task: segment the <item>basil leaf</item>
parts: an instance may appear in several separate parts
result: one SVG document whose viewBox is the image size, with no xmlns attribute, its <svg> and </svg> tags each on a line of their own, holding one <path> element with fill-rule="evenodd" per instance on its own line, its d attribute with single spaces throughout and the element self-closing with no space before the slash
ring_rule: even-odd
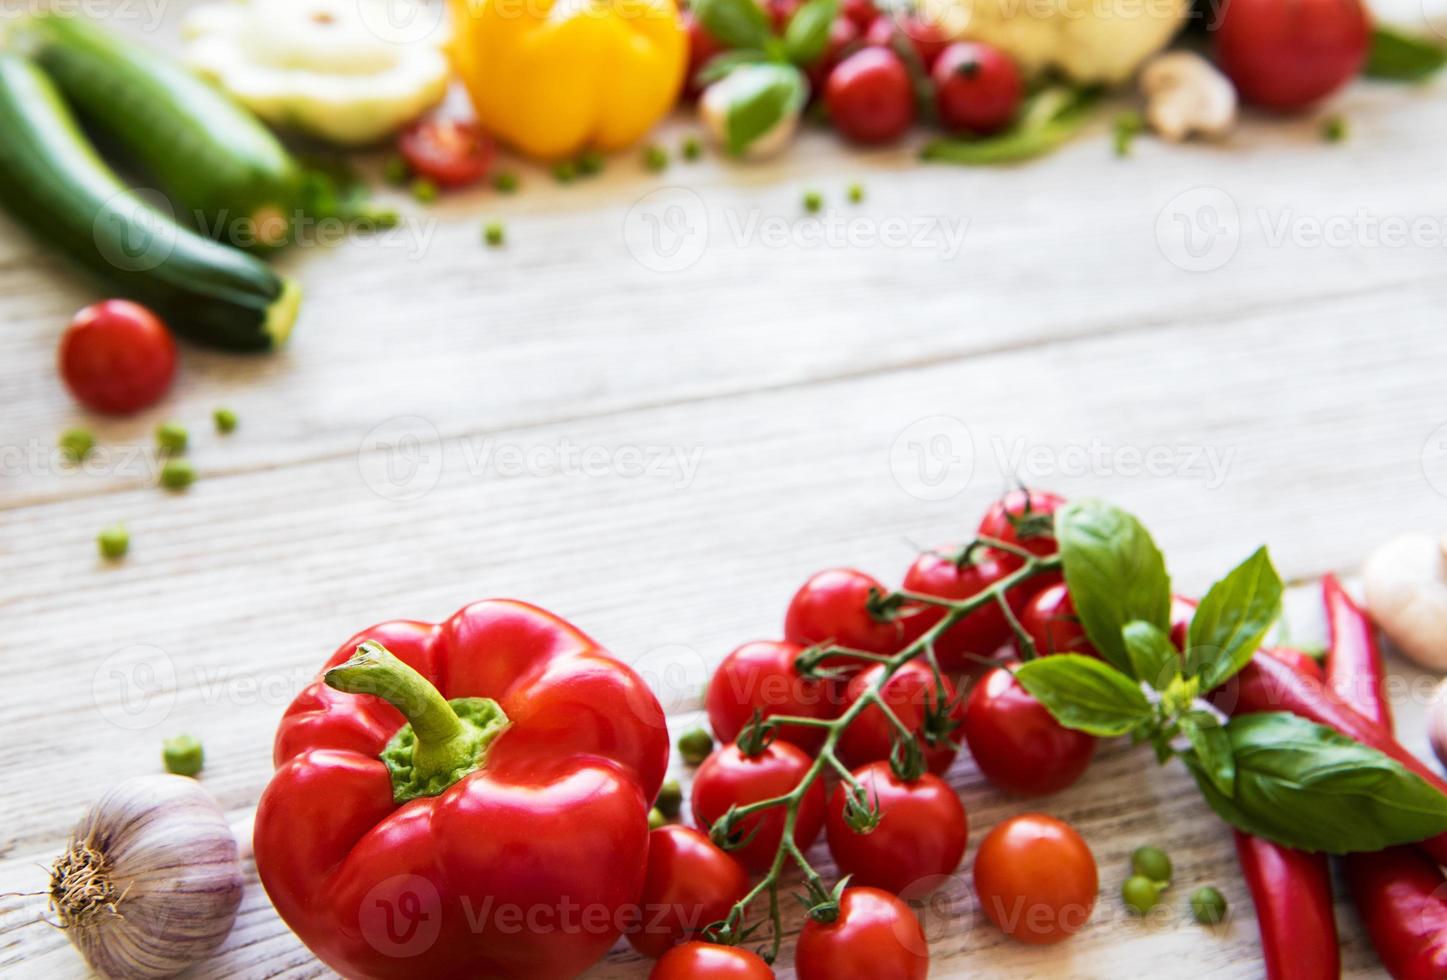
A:
<svg viewBox="0 0 1447 980">
<path fill-rule="evenodd" d="M 1121 633 L 1126 625 L 1138 619 L 1164 631 L 1169 629 L 1170 588 L 1163 557 L 1147 531 L 1134 517 L 1111 505 L 1090 500 L 1070 503 L 1056 514 L 1056 533 L 1067 585 L 1078 616 L 1093 646 L 1108 662 L 1127 673 L 1133 668 Z"/>
<path fill-rule="evenodd" d="M 1194 757 L 1184 757 L 1210 807 L 1240 830 L 1298 849 L 1336 854 L 1375 850 L 1430 838 L 1447 830 L 1447 797 L 1389 757 L 1327 728 L 1287 713 L 1267 713 L 1238 716 L 1226 725 L 1235 765 L 1234 792 L 1223 793 Z"/>
<path fill-rule="evenodd" d="M 1447 49 L 1425 38 L 1417 37 L 1385 26 L 1377 26 L 1373 32 L 1364 73 L 1370 77 L 1399 81 L 1421 81 L 1435 74 L 1447 64 Z"/>
<path fill-rule="evenodd" d="M 1216 716 L 1206 711 L 1193 711 L 1181 718 L 1182 729 L 1193 749 L 1198 770 L 1204 774 L 1221 793 L 1229 797 L 1234 794 L 1235 764 L 1233 748 L 1229 734 Z"/>
<path fill-rule="evenodd" d="M 1124 735 L 1153 720 L 1153 708 L 1137 684 L 1118 670 L 1092 657 L 1075 654 L 1063 654 L 1037 658 L 1021 665 L 1015 672 L 1016 678 L 1024 688 L 1047 708 L 1059 723 L 1066 727 L 1104 737 Z"/>
<path fill-rule="evenodd" d="M 732 154 L 741 154 L 760 137 L 767 133 L 787 117 L 798 113 L 808 98 L 808 82 L 797 68 L 787 64 L 765 63 L 744 65 L 737 68 L 716 85 L 727 87 L 727 109 L 725 126 L 727 149 Z"/>
<path fill-rule="evenodd" d="M 791 17 L 786 27 L 783 38 L 787 55 L 790 61 L 801 66 L 811 65 L 821 57 L 827 47 L 830 31 L 837 14 L 839 0 L 807 0 Z"/>
<path fill-rule="evenodd" d="M 1178 653 L 1169 636 L 1162 630 L 1148 622 L 1136 620 L 1127 624 L 1122 631 L 1123 641 L 1131 666 L 1131 673 L 1137 679 L 1149 684 L 1156 690 L 1164 691 L 1181 670 L 1182 664 Z"/>
<path fill-rule="evenodd" d="M 1186 664 L 1187 676 L 1200 677 L 1203 692 L 1213 689 L 1241 670 L 1260 646 L 1266 634 L 1281 612 L 1282 584 L 1265 547 L 1259 549 L 1222 579 L 1213 585 L 1202 600 L 1190 623 Z"/>
<path fill-rule="evenodd" d="M 727 47 L 736 48 L 762 49 L 771 34 L 771 25 L 762 5 L 752 0 L 697 0 L 691 6 L 694 15 L 710 35 Z"/>
<path fill-rule="evenodd" d="M 1078 90 L 1056 85 L 1043 90 L 1028 101 L 1015 124 L 1000 135 L 974 139 L 954 138 L 933 140 L 924 147 L 921 155 L 923 160 L 973 166 L 1021 162 L 1053 151 L 1074 137 L 1089 119 L 1099 99 L 1099 92 L 1091 89 Z"/>
</svg>

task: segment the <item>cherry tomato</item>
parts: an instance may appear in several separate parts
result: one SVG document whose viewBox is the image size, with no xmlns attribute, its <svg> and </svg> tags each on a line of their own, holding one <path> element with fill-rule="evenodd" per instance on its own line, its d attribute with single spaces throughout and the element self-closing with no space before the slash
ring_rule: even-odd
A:
<svg viewBox="0 0 1447 980">
<path fill-rule="evenodd" d="M 898 621 L 882 622 L 869 613 L 868 602 L 872 594 L 887 594 L 888 590 L 874 577 L 853 569 L 831 569 L 813 575 L 790 601 L 785 620 L 785 636 L 790 642 L 805 645 L 829 642 L 852 649 L 881 654 L 896 653 L 905 646 L 905 629 Z"/>
<path fill-rule="evenodd" d="M 161 320 L 147 308 L 126 300 L 106 300 L 78 311 L 61 338 L 58 360 L 60 376 L 74 398 L 93 411 L 114 414 L 132 413 L 153 404 L 167 391 L 174 377 L 177 355 L 175 342 Z"/>
<path fill-rule="evenodd" d="M 782 35 L 791 19 L 802 4 L 802 0 L 767 0 L 766 9 L 770 17 L 775 33 Z"/>
<path fill-rule="evenodd" d="M 955 600 L 970 598 L 1009 573 L 1004 558 L 998 551 L 975 547 L 962 565 L 954 558 L 959 549 L 949 548 L 921 554 L 904 576 L 903 590 Z M 989 658 L 1011 637 L 1011 629 L 1002 609 L 994 603 L 979 608 L 940 636 L 935 645 L 936 657 L 946 670 L 979 672 L 979 658 Z M 941 607 L 922 605 L 917 612 L 902 619 L 908 640 L 913 641 L 937 623 L 946 614 Z M 1017 616 L 1023 609 L 1029 595 L 1022 586 L 1009 591 L 1007 598 Z"/>
<path fill-rule="evenodd" d="M 982 842 L 975 859 L 974 882 L 981 909 L 1005 933 L 1022 942 L 1033 945 L 1055 944 L 1074 934 L 1088 922 L 1098 895 L 1098 869 L 1088 845 L 1070 825 L 1040 813 L 1017 816 L 995 827 Z"/>
<path fill-rule="evenodd" d="M 798 980 L 924 980 L 928 974 L 929 958 L 927 944 L 921 925 L 912 910 L 895 896 L 874 888 L 856 887 L 845 889 L 840 901 L 838 918 L 828 923 L 808 919 L 797 942 L 795 964 Z"/>
<path fill-rule="evenodd" d="M 628 941 L 640 954 L 657 959 L 674 946 L 726 917 L 732 907 L 749 889 L 748 875 L 736 861 L 697 830 L 677 825 L 667 825 L 650 832 L 646 877 L 641 897 L 639 920 L 628 931 Z"/>
<path fill-rule="evenodd" d="M 685 10 L 681 15 L 688 34 L 689 44 L 689 54 L 685 86 L 685 97 L 695 100 L 701 93 L 704 86 L 697 83 L 697 74 L 703 68 L 716 56 L 726 50 L 726 47 L 704 28 L 691 11 Z"/>
<path fill-rule="evenodd" d="M 1074 784 L 1089 766 L 1097 742 L 1093 736 L 1061 726 L 1042 705 L 1019 684 L 1011 670 L 999 667 L 986 675 L 969 695 L 964 716 L 965 739 L 980 771 L 997 787 L 1022 796 L 1039 796 L 1057 792 Z"/>
<path fill-rule="evenodd" d="M 842 782 L 834 791 L 826 815 L 826 832 L 830 850 L 841 872 L 850 875 L 853 883 L 915 898 L 935 890 L 958 867 L 965 851 L 968 832 L 966 812 L 956 792 L 938 776 L 927 773 L 914 782 L 905 782 L 896 775 L 888 762 L 877 762 L 853 771 L 882 819 L 873 830 L 863 835 L 850 827 L 844 815 L 851 791 Z"/>
<path fill-rule="evenodd" d="M 1034 642 L 1037 654 L 1043 655 L 1070 653 L 1099 657 L 1098 651 L 1090 644 L 1075 609 L 1065 583 L 1056 583 L 1037 593 L 1026 606 L 1020 617 L 1021 624 Z"/>
<path fill-rule="evenodd" d="M 649 980 L 773 980 L 774 974 L 765 961 L 755 953 L 738 947 L 724 946 L 701 942 L 690 942 L 673 948 L 662 957 L 649 975 Z"/>
<path fill-rule="evenodd" d="M 896 36 L 907 39 L 918 56 L 925 71 L 930 71 L 942 53 L 950 44 L 950 39 L 939 23 L 912 13 L 899 15 L 881 14 L 870 23 L 865 34 L 865 44 L 894 50 Z"/>
<path fill-rule="evenodd" d="M 813 763 L 804 752 L 789 743 L 776 741 L 754 756 L 749 756 L 736 744 L 730 744 L 711 755 L 696 771 L 691 798 L 694 817 L 704 829 L 710 827 L 734 805 L 740 806 L 787 794 L 796 788 Z M 737 825 L 738 837 L 749 842 L 727 852 L 751 871 L 762 872 L 770 866 L 782 840 L 786 814 L 785 808 L 781 806 L 767 809 L 741 821 Z M 813 843 L 822 827 L 825 799 L 822 783 L 816 780 L 803 798 L 794 830 L 794 840 L 802 851 Z"/>
<path fill-rule="evenodd" d="M 936 104 L 941 125 L 948 131 L 966 131 L 980 135 L 989 135 L 1005 129 L 1014 120 L 1022 100 L 1023 83 L 1015 61 L 997 48 L 982 43 L 958 42 L 947 46 L 932 65 L 932 76 L 936 90 Z"/>
<path fill-rule="evenodd" d="M 894 141 L 903 136 L 914 122 L 916 110 L 913 86 L 907 69 L 896 53 L 886 48 L 868 47 L 849 55 L 830 72 L 825 89 L 825 101 L 834 126 L 849 140 L 863 144 L 880 144 Z"/>
<path fill-rule="evenodd" d="M 979 524 L 978 535 L 1012 544 L 1041 557 L 1055 554 L 1058 549 L 1054 534 L 1054 515 L 1066 502 L 1063 498 L 1049 492 L 1019 489 L 1012 491 L 993 504 Z M 1039 576 L 1026 584 L 1031 593 L 1062 579 L 1057 576 Z M 1008 570 L 1014 570 L 1024 564 L 1018 556 L 1004 554 L 1001 559 Z"/>
<path fill-rule="evenodd" d="M 1222 8 L 1222 18 L 1215 30 L 1216 60 L 1245 100 L 1270 109 L 1293 110 L 1306 107 L 1339 89 L 1359 73 L 1367 56 L 1371 31 L 1368 15 L 1359 0 L 1232 0 Z"/>
<path fill-rule="evenodd" d="M 706 701 L 710 724 L 716 737 L 726 742 L 734 741 L 759 709 L 765 718 L 777 715 L 788 715 L 824 719 L 836 718 L 840 708 L 833 685 L 801 676 L 794 665 L 804 647 L 784 641 L 759 641 L 744 644 L 728 655 L 710 680 Z M 827 733 L 820 728 L 801 726 L 781 726 L 775 730 L 776 736 L 812 754 L 820 750 Z"/>
<path fill-rule="evenodd" d="M 840 12 L 854 23 L 860 32 L 866 31 L 880 13 L 872 0 L 843 0 L 840 7 Z"/>
<path fill-rule="evenodd" d="M 411 124 L 399 137 L 399 150 L 414 174 L 430 179 L 440 186 L 453 188 L 466 186 L 481 180 L 489 170 L 495 154 L 494 141 L 473 122 L 441 119 L 424 119 Z"/>
<path fill-rule="evenodd" d="M 957 755 L 957 748 L 949 743 L 958 739 L 963 715 L 963 705 L 955 701 L 955 687 L 948 678 L 943 678 L 943 701 L 932 671 L 925 663 L 915 659 L 902 667 L 882 686 L 881 695 L 902 723 L 920 735 L 920 745 L 925 762 L 932 773 L 944 773 Z M 837 745 L 837 753 L 841 761 L 851 769 L 889 758 L 897 730 L 878 705 L 870 705 L 842 733 Z M 886 668 L 880 663 L 850 679 L 845 702 L 851 705 L 876 683 Z M 938 712 L 948 710 L 949 731 L 939 733 L 934 745 L 922 735 L 926 717 L 931 710 Z"/>
</svg>

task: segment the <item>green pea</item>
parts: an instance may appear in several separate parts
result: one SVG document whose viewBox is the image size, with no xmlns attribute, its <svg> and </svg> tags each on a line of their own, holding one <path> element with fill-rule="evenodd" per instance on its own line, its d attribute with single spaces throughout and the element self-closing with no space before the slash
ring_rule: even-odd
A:
<svg viewBox="0 0 1447 980">
<path fill-rule="evenodd" d="M 1167 884 L 1172 880 L 1173 868 L 1171 860 L 1165 852 L 1152 846 L 1142 846 L 1134 851 L 1131 858 L 1131 866 L 1134 873 L 1162 884 Z"/>
<path fill-rule="evenodd" d="M 190 463 L 180 459 L 170 459 L 163 465 L 160 475 L 160 480 L 163 486 L 172 490 L 182 490 L 188 487 L 195 481 L 196 475 L 194 468 Z"/>
<path fill-rule="evenodd" d="M 402 186 L 407 182 L 410 176 L 410 169 L 404 158 L 399 155 L 393 155 L 388 158 L 384 165 L 384 178 L 387 183 L 396 186 Z"/>
<path fill-rule="evenodd" d="M 598 174 L 604 169 L 605 161 L 601 153 L 595 150 L 587 150 L 577 158 L 577 168 L 580 175 L 591 176 Z"/>
<path fill-rule="evenodd" d="M 439 189 L 437 183 L 425 178 L 418 178 L 411 183 L 411 194 L 416 201 L 425 204 L 435 202 L 439 195 Z"/>
<path fill-rule="evenodd" d="M 99 550 L 102 556 L 108 560 L 118 560 L 127 554 L 129 546 L 129 536 L 125 527 L 118 523 L 110 527 L 103 529 L 99 534 L 97 540 Z"/>
<path fill-rule="evenodd" d="M 494 221 L 485 225 L 484 230 L 484 239 L 487 245 L 491 247 L 500 247 L 504 242 L 504 227 L 502 223 Z"/>
<path fill-rule="evenodd" d="M 499 172 L 494 177 L 492 182 L 493 186 L 498 192 L 508 194 L 516 192 L 519 186 L 519 180 L 516 174 L 511 172 Z"/>
<path fill-rule="evenodd" d="M 158 447 L 163 453 L 177 455 L 185 452 L 188 445 L 189 438 L 187 429 L 179 423 L 174 421 L 167 421 L 157 427 L 155 434 Z"/>
<path fill-rule="evenodd" d="M 859 183 L 853 183 L 848 188 L 847 192 L 848 200 L 852 203 L 856 204 L 860 203 L 864 200 L 865 194 L 863 185 Z"/>
<path fill-rule="evenodd" d="M 164 741 L 162 754 L 165 767 L 168 772 L 184 776 L 195 776 L 201 772 L 204 762 L 204 752 L 201 743 L 190 735 L 180 735 Z"/>
<path fill-rule="evenodd" d="M 1329 143 L 1339 143 L 1345 141 L 1349 134 L 1347 119 L 1339 115 L 1333 115 L 1325 120 L 1322 125 L 1322 135 L 1324 140 Z"/>
<path fill-rule="evenodd" d="M 686 161 L 695 161 L 701 158 L 703 150 L 701 141 L 696 136 L 690 136 L 685 138 L 681 145 L 681 154 Z"/>
<path fill-rule="evenodd" d="M 1199 923 L 1205 925 L 1215 925 L 1224 921 L 1228 913 L 1227 901 L 1219 890 L 1209 885 L 1196 890 L 1191 896 L 1190 904 L 1194 918 Z"/>
<path fill-rule="evenodd" d="M 657 807 L 650 810 L 648 817 L 648 826 L 650 831 L 658 829 L 666 825 L 668 821 L 664 814 Z"/>
<path fill-rule="evenodd" d="M 680 756 L 687 765 L 696 766 L 702 763 L 712 752 L 714 745 L 713 740 L 709 733 L 701 728 L 695 728 L 681 735 L 678 741 L 678 747 Z"/>
<path fill-rule="evenodd" d="M 683 796 L 682 787 L 677 780 L 670 779 L 664 782 L 660 788 L 655 804 L 656 808 L 667 817 L 676 817 L 680 812 Z"/>
<path fill-rule="evenodd" d="M 1133 875 L 1123 883 L 1121 893 L 1126 906 L 1137 915 L 1145 915 L 1158 904 L 1162 888 L 1158 883 L 1143 875 Z"/>
<path fill-rule="evenodd" d="M 644 154 L 644 165 L 651 172 L 661 172 L 667 168 L 669 161 L 667 152 L 659 146 L 648 146 Z"/>
<path fill-rule="evenodd" d="M 803 196 L 803 207 L 806 212 L 812 214 L 818 213 L 823 208 L 823 197 L 818 191 L 807 191 Z"/>
<path fill-rule="evenodd" d="M 560 183 L 571 183 L 577 178 L 578 174 L 577 166 L 575 162 L 570 160 L 556 162 L 552 168 L 552 174 L 555 180 Z"/>
<path fill-rule="evenodd" d="M 79 463 L 91 452 L 95 444 L 95 438 L 89 430 L 82 428 L 71 428 L 62 433 L 58 441 L 58 446 L 64 455 L 72 462 Z"/>
<path fill-rule="evenodd" d="M 233 432 L 237 426 L 238 420 L 235 412 L 228 408 L 218 406 L 212 414 L 217 431 L 224 434 Z"/>
</svg>

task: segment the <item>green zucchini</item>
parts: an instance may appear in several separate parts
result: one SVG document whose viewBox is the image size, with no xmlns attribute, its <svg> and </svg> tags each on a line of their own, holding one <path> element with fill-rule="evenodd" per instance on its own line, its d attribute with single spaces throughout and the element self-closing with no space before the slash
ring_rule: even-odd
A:
<svg viewBox="0 0 1447 980">
<path fill-rule="evenodd" d="M 266 350 L 283 344 L 292 328 L 300 301 L 300 287 L 256 258 L 181 227 L 122 183 L 88 142 L 52 80 L 32 62 L 18 55 L 0 53 L 0 204 L 31 231 L 107 281 L 123 295 L 155 309 L 177 333 L 208 345 L 234 350 Z"/>
<path fill-rule="evenodd" d="M 302 169 L 265 125 L 219 90 L 160 52 L 135 44 L 82 17 L 40 13 L 29 20 L 22 36 L 26 47 L 88 124 L 152 177 L 184 213 L 183 221 L 205 233 L 240 246 L 285 244 L 300 203 Z"/>
</svg>

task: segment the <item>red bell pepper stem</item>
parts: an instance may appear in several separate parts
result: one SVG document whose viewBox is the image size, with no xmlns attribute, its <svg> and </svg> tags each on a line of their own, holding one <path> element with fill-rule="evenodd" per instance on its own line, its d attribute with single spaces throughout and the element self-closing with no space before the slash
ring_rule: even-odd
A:
<svg viewBox="0 0 1447 980">
<path fill-rule="evenodd" d="M 1341 973 L 1339 945 L 1333 911 L 1329 865 L 1325 854 L 1303 852 L 1236 831 L 1234 833 L 1238 857 L 1255 906 L 1268 980 L 1338 980 Z"/>
<path fill-rule="evenodd" d="M 1241 681 L 1235 703 L 1222 705 L 1232 715 L 1278 711 L 1289 712 L 1330 728 L 1386 755 L 1442 792 L 1447 794 L 1447 783 L 1381 728 L 1346 705 L 1327 688 L 1324 682 L 1302 674 L 1270 655 L 1257 653 L 1239 676 Z M 1447 863 L 1447 832 L 1422 842 L 1420 846 L 1441 863 Z"/>
<path fill-rule="evenodd" d="M 374 640 L 361 643 L 350 659 L 326 671 L 324 679 L 328 686 L 346 693 L 375 695 L 389 702 L 406 717 L 416 738 L 410 761 L 415 780 L 422 782 L 440 779 L 449 784 L 474 766 L 483 746 L 478 729 L 464 722 L 453 707 L 427 679 Z"/>
<path fill-rule="evenodd" d="M 1402 846 L 1371 854 L 1351 855 L 1345 863 L 1346 879 L 1368 934 L 1390 976 L 1396 980 L 1444 980 L 1447 975 L 1447 886 L 1438 864 L 1415 847 Z"/>
<path fill-rule="evenodd" d="M 1383 695 L 1383 666 L 1375 629 L 1370 619 L 1340 584 L 1334 575 L 1328 574 L 1322 579 L 1322 590 L 1329 630 L 1330 644 L 1327 659 L 1327 686 L 1340 700 L 1387 733 L 1393 730 L 1390 708 Z"/>
<path fill-rule="evenodd" d="M 1403 846 L 1376 853 L 1348 855 L 1344 861 L 1345 877 L 1366 930 L 1386 969 L 1395 980 L 1447 980 L 1447 882 L 1436 862 L 1416 848 Z M 1382 683 L 1383 666 L 1372 622 L 1330 574 L 1323 579 L 1323 594 L 1330 630 L 1327 672 L 1328 689 L 1387 734 L 1392 731 L 1392 722 Z"/>
</svg>

